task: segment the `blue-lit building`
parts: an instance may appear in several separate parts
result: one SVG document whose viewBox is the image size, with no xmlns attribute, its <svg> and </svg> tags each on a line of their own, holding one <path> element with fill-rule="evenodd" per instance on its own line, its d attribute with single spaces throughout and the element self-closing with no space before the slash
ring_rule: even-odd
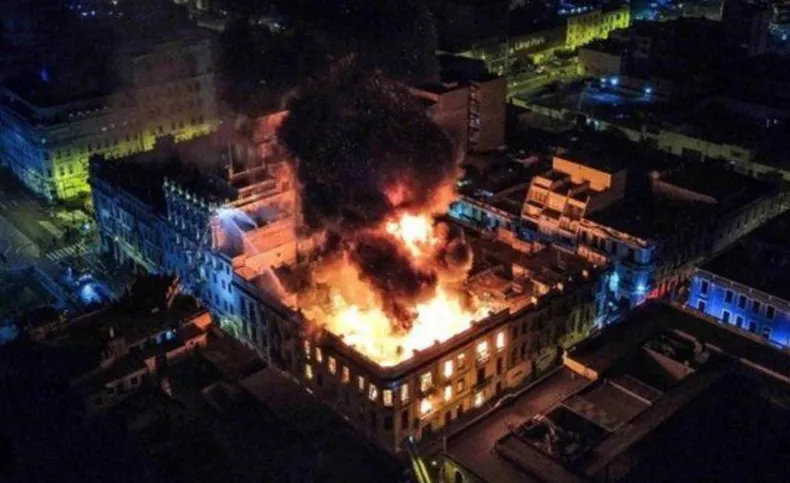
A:
<svg viewBox="0 0 790 483">
<path fill-rule="evenodd" d="M 714 317 L 723 323 L 762 338 L 782 347 L 790 347 L 790 267 L 790 216 L 782 215 L 759 229 L 740 243 L 725 251 L 701 266 L 694 271 L 688 302 L 689 307 Z"/>
</svg>

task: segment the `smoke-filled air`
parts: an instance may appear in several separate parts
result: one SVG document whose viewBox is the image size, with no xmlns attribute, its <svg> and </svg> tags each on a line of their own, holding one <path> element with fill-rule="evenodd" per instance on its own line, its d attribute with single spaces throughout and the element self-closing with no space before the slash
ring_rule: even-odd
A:
<svg viewBox="0 0 790 483">
<path fill-rule="evenodd" d="M 300 294 L 298 307 L 309 320 L 324 326 L 380 365 L 391 366 L 411 357 L 415 350 L 421 350 L 464 330 L 487 313 L 463 286 L 472 262 L 472 253 L 460 229 L 435 221 L 435 216 L 445 213 L 455 194 L 456 181 L 459 174 L 453 143 L 427 116 L 424 107 L 403 87 L 375 73 L 362 73 L 346 63 L 302 89 L 290 102 L 289 113 L 280 130 L 280 138 L 296 159 L 303 218 L 307 232 L 323 234 L 324 241 L 312 269 L 309 286 Z"/>
</svg>

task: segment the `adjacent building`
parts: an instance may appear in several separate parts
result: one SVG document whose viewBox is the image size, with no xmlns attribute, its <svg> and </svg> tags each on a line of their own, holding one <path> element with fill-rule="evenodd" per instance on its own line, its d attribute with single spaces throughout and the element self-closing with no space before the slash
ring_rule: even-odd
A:
<svg viewBox="0 0 790 483">
<path fill-rule="evenodd" d="M 95 154 L 117 157 L 151 149 L 158 137 L 170 134 L 181 141 L 213 129 L 218 120 L 217 82 L 215 76 L 216 55 L 213 36 L 202 30 L 189 28 L 144 37 L 125 38 L 113 61 L 111 81 L 95 82 L 92 73 L 77 72 L 72 79 L 51 78 L 46 74 L 21 75 L 4 79 L 0 91 L 0 162 L 30 189 L 47 200 L 74 198 L 88 193 L 88 158 Z"/>
<path fill-rule="evenodd" d="M 425 102 L 429 117 L 449 135 L 461 152 L 484 152 L 496 150 L 505 145 L 505 136 L 506 80 L 502 77 L 490 75 L 482 75 L 463 82 L 449 82 L 438 84 L 428 84 L 418 85 L 411 88 L 411 93 Z"/>
<path fill-rule="evenodd" d="M 731 329 L 676 305 L 653 302 L 631 313 L 626 320 L 565 354 L 563 367 L 506 404 L 495 409 L 446 440 L 442 482 L 453 483 L 532 481 L 583 482 L 651 482 L 712 479 L 746 481 L 757 472 L 783 481 L 789 475 L 779 447 L 771 442 L 782 436 L 790 421 L 785 401 L 790 393 L 790 358 L 788 354 L 755 341 L 746 341 Z"/>
<path fill-rule="evenodd" d="M 507 194 L 523 193 L 522 207 L 518 216 L 508 212 L 500 194 L 463 196 L 450 211 L 453 216 L 487 230 L 508 229 L 517 234 L 518 238 L 552 243 L 579 254 L 596 264 L 612 264 L 614 269 L 608 279 L 612 317 L 619 316 L 618 306 L 633 307 L 651 298 L 674 294 L 687 278 L 694 264 L 719 251 L 786 209 L 787 201 L 784 191 L 777 185 L 705 164 L 695 163 L 645 174 L 638 169 L 630 170 L 619 156 L 568 152 L 553 158 L 552 168 L 532 176 L 525 193 L 523 184 L 512 184 L 512 192 L 506 188 L 500 191 Z"/>
<path fill-rule="evenodd" d="M 790 256 L 790 239 L 787 235 L 790 227 L 790 217 L 782 215 L 761 227 L 741 242 L 723 252 L 694 270 L 690 287 L 688 306 L 716 319 L 720 322 L 736 329 L 746 337 L 763 340 L 781 348 L 790 348 L 790 293 L 785 292 L 787 267 Z"/>
</svg>

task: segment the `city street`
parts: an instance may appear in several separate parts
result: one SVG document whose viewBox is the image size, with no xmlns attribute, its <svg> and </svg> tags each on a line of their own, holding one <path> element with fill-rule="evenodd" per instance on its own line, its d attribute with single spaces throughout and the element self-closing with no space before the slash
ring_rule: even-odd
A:
<svg viewBox="0 0 790 483">
<path fill-rule="evenodd" d="M 566 65 L 556 66 L 547 66 L 545 71 L 541 73 L 533 72 L 519 76 L 513 76 L 508 82 L 508 97 L 518 96 L 529 96 L 540 92 L 553 82 L 567 83 L 580 78 L 577 64 L 570 63 Z"/>
</svg>

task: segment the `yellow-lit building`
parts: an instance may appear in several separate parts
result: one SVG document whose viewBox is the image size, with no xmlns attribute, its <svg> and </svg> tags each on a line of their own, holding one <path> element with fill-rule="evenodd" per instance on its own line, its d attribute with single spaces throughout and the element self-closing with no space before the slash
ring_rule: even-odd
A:
<svg viewBox="0 0 790 483">
<path fill-rule="evenodd" d="M 627 4 L 615 9 L 605 9 L 599 8 L 583 13 L 570 16 L 567 19 L 567 25 L 566 48 L 572 50 L 589 43 L 597 39 L 606 39 L 612 31 L 629 27 L 631 22 L 630 8 Z"/>
<path fill-rule="evenodd" d="M 217 121 L 217 88 L 215 74 L 215 50 L 212 35 L 199 30 L 187 30 L 165 41 L 140 41 L 127 44 L 118 52 L 115 61 L 120 84 L 111 92 L 83 95 L 66 91 L 56 80 L 40 79 L 31 80 L 7 79 L 0 88 L 0 164 L 7 167 L 30 189 L 48 200 L 75 198 L 89 193 L 87 160 L 94 154 L 116 157 L 151 149 L 157 137 L 172 135 L 178 140 L 188 139 L 213 129 Z"/>
<path fill-rule="evenodd" d="M 627 4 L 618 8 L 598 8 L 571 14 L 554 22 L 554 26 L 519 35 L 512 35 L 505 39 L 479 46 L 460 53 L 459 55 L 484 61 L 488 70 L 496 75 L 510 75 L 513 64 L 528 58 L 532 63 L 539 64 L 546 62 L 558 51 L 574 50 L 595 40 L 608 38 L 614 30 L 628 28 L 631 24 L 630 8 Z"/>
</svg>

